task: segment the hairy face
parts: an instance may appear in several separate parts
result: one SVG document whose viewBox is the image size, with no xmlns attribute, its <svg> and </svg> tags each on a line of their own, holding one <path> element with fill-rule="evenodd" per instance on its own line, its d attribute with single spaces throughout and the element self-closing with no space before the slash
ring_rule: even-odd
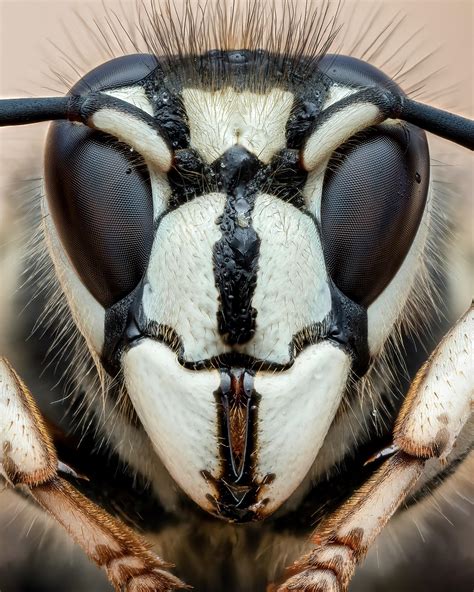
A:
<svg viewBox="0 0 474 592">
<path fill-rule="evenodd" d="M 153 118 L 161 131 L 153 136 L 141 120 L 103 108 L 94 115 L 95 129 L 65 121 L 51 124 L 46 159 L 46 229 L 51 255 L 75 320 L 90 349 L 108 373 L 120 377 L 139 420 L 156 453 L 178 485 L 201 507 L 223 518 L 242 521 L 260 519 L 274 512 L 300 485 L 313 464 L 351 382 L 360 378 L 380 351 L 413 284 L 417 259 L 424 246 L 429 178 L 428 152 L 424 133 L 412 125 L 393 120 L 379 122 L 377 108 L 360 98 L 360 89 L 392 89 L 396 85 L 377 69 L 352 58 L 328 55 L 315 61 L 244 50 L 218 51 L 164 62 L 143 53 L 112 60 L 89 73 L 70 90 L 74 96 L 99 91 L 127 102 Z"/>
</svg>

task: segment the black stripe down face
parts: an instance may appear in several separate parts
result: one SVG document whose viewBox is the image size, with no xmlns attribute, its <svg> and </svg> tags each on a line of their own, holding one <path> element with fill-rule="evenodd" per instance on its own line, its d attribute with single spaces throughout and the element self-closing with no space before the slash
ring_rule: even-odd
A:
<svg viewBox="0 0 474 592">
<path fill-rule="evenodd" d="M 114 99 L 93 122 L 96 130 L 73 122 L 54 123 L 49 131 L 46 155 L 47 204 L 55 231 L 78 279 L 100 306 L 104 329 L 96 351 L 108 373 L 121 378 L 139 424 L 168 471 L 184 492 L 206 511 L 228 520 L 259 520 L 271 514 L 296 490 L 311 469 L 343 399 L 351 372 L 355 379 L 365 373 L 374 353 L 370 348 L 370 306 L 382 301 L 415 242 L 428 195 L 429 159 L 425 135 L 416 127 L 378 117 L 377 106 L 357 102 L 358 91 L 372 87 L 394 89 L 393 82 L 368 64 L 340 56 L 327 56 L 318 63 L 257 51 L 211 51 L 204 55 L 161 59 L 146 55 L 126 56 L 103 65 L 84 77 L 70 93 L 104 92 Z M 69 285 L 66 295 L 75 310 L 85 307 L 80 291 Z M 113 111 L 119 100 L 134 107 L 120 106 L 119 118 Z M 318 150 L 331 147 L 319 161 Z M 333 137 L 343 138 L 333 151 Z"/>
<path fill-rule="evenodd" d="M 227 343 L 245 343 L 254 334 L 257 312 L 251 302 L 255 288 L 260 239 L 251 225 L 251 211 L 258 191 L 265 191 L 300 208 L 304 203 L 303 195 L 306 176 L 300 168 L 298 151 L 321 112 L 328 90 L 335 88 L 396 87 L 382 72 L 363 62 L 343 56 L 325 56 L 314 74 L 302 84 L 289 76 L 284 84 L 294 97 L 286 125 L 286 150 L 273 150 L 270 167 L 261 167 L 257 182 L 258 156 L 237 144 L 215 159 L 223 169 L 207 166 L 205 154 L 190 150 L 188 116 L 183 107 L 183 90 L 178 74 L 170 89 L 164 84 L 162 71 L 155 56 L 139 55 L 115 59 L 100 66 L 81 79 L 69 92 L 75 94 L 129 87 L 144 89 L 154 104 L 154 111 L 168 140 L 176 149 L 175 166 L 169 174 L 173 195 L 169 205 L 174 207 L 210 190 L 224 191 L 230 198 L 219 221 L 223 236 L 214 249 L 216 281 L 220 294 L 219 331 Z M 336 150 L 328 165 L 321 199 L 320 228 L 328 270 L 337 287 L 349 298 L 366 307 L 384 290 L 400 266 L 415 236 L 425 205 L 429 179 L 428 151 L 424 132 L 410 125 L 383 124 L 361 132 Z M 95 298 L 106 308 L 123 299 L 137 286 L 146 268 L 154 235 L 152 190 L 147 166 L 142 156 L 112 136 L 72 123 L 52 123 L 47 142 L 45 176 L 49 207 L 62 242 L 82 281 Z M 207 62 L 202 58 L 203 78 L 216 82 L 219 74 L 244 91 L 252 64 L 244 52 L 223 52 L 211 52 Z M 260 55 L 258 68 L 269 64 L 278 58 Z M 247 221 L 245 227 L 238 224 L 244 217 Z"/>
</svg>

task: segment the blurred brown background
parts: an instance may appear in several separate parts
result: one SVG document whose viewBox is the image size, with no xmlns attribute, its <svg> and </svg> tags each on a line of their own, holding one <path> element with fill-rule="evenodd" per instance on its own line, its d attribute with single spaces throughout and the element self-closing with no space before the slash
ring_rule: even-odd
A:
<svg viewBox="0 0 474 592">
<path fill-rule="evenodd" d="M 346 24 L 336 46 L 342 51 L 350 49 L 363 35 L 355 55 L 361 57 L 385 26 L 406 15 L 395 34 L 384 44 L 373 61 L 391 75 L 397 75 L 404 88 L 412 89 L 412 97 L 473 117 L 474 2 L 470 0 L 409 1 L 373 0 L 344 3 L 340 20 Z M 455 582 L 453 590 L 471 592 L 474 588 L 474 523 L 472 505 L 472 463 L 456 481 L 440 491 L 421 518 L 410 511 L 402 524 L 388 530 L 380 539 L 351 587 L 352 592 L 403 592 L 411 590 L 437 592 L 448 589 L 447 582 Z M 93 14 L 100 20 L 104 12 L 101 2 L 0 0 L 0 95 L 5 97 L 54 95 L 65 91 L 66 85 L 52 70 L 72 81 L 106 58 L 92 41 L 79 16 L 94 28 Z M 101 576 L 60 532 L 51 533 L 32 511 L 10 495 L 0 493 L 0 592 L 98 592 L 109 589 Z M 40 175 L 43 139 L 47 124 L 1 130 L 0 136 L 0 244 L 9 255 L 0 256 L 0 347 L 5 347 L 6 324 L 13 321 L 6 313 L 8 278 L 13 286 L 17 269 L 16 250 L 19 232 L 13 221 L 16 209 L 14 197 L 18 179 Z M 444 176 L 456 186 L 454 214 L 454 248 L 462 262 L 453 272 L 459 280 L 459 309 L 466 305 L 472 293 L 470 282 L 473 231 L 473 159 L 466 151 L 441 140 L 429 138 L 438 174 Z M 131 15 L 135 14 L 134 3 L 113 1 L 106 4 Z M 366 34 L 364 26 L 373 17 L 373 23 Z M 408 539 L 401 537 L 401 530 L 409 531 Z"/>
</svg>

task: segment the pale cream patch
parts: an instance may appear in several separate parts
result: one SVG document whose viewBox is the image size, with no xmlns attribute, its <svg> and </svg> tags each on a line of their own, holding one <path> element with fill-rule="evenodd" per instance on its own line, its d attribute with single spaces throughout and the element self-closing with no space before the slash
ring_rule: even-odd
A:
<svg viewBox="0 0 474 592">
<path fill-rule="evenodd" d="M 368 341 L 369 349 L 372 355 L 379 354 L 398 320 L 403 313 L 423 261 L 424 254 L 432 220 L 430 203 L 432 198 L 430 187 L 427 203 L 418 229 L 412 244 L 402 264 L 389 284 L 368 308 L 367 312 L 368 318 Z"/>
<path fill-rule="evenodd" d="M 356 133 L 368 127 L 379 123 L 385 119 L 379 108 L 371 103 L 366 102 L 364 103 L 355 103 L 347 106 L 337 111 L 320 125 L 316 127 L 315 131 L 308 139 L 303 151 L 303 160 L 304 168 L 308 171 L 315 170 L 322 165 L 333 152 L 337 148 Z"/>
<path fill-rule="evenodd" d="M 320 238 L 313 220 L 290 204 L 266 194 L 262 194 L 257 197 L 252 217 L 255 230 L 261 239 L 256 288 L 251 304 L 257 311 L 256 331 L 254 336 L 250 342 L 236 348 L 239 352 L 276 363 L 286 364 L 291 360 L 290 345 L 294 336 L 300 331 L 316 322 L 323 321 L 331 309 L 331 296 Z"/>
<path fill-rule="evenodd" d="M 309 471 L 322 445 L 340 404 L 350 368 L 350 358 L 342 350 L 327 342 L 308 347 L 298 356 L 292 368 L 282 373 L 257 372 L 255 379 L 255 390 L 261 396 L 258 413 L 259 418 L 257 436 L 258 450 L 255 463 L 255 472 L 261 480 L 268 474 L 275 475 L 274 480 L 264 488 L 260 498 L 270 498 L 264 511 L 273 512 L 295 491 Z"/>
<path fill-rule="evenodd" d="M 352 88 L 345 86 L 337 84 L 333 84 L 330 88 L 325 101 L 323 105 L 323 110 L 355 93 L 361 89 L 356 88 Z"/>
<path fill-rule="evenodd" d="M 195 502 L 205 509 L 211 510 L 212 506 L 206 496 L 215 494 L 212 488 L 201 475 L 203 469 L 216 475 L 220 466 L 220 459 L 215 392 L 219 387 L 220 379 L 218 370 L 204 370 L 200 371 L 188 370 L 180 365 L 175 354 L 165 345 L 149 339 L 144 339 L 124 354 L 122 361 L 123 371 L 128 394 L 156 452 L 175 481 Z"/>
<path fill-rule="evenodd" d="M 130 114 L 121 112 L 111 108 L 101 108 L 91 116 L 92 123 L 95 128 L 112 135 L 124 142 L 142 155 L 145 160 L 149 161 L 160 170 L 166 172 L 171 168 L 172 156 L 171 152 L 163 138 L 158 133 L 158 131 L 149 126 L 146 122 L 139 119 Z"/>
<path fill-rule="evenodd" d="M 57 278 L 70 308 L 74 322 L 85 339 L 89 349 L 99 355 L 101 354 L 104 342 L 105 310 L 81 282 L 58 237 L 48 207 L 47 200 L 43 198 L 42 203 L 44 235 L 50 256 L 53 262 Z"/>
<path fill-rule="evenodd" d="M 167 179 L 167 175 L 163 173 L 149 161 L 145 161 L 149 172 L 153 203 L 153 213 L 155 221 L 165 212 L 168 206 L 171 193 L 171 188 Z"/>
<path fill-rule="evenodd" d="M 152 191 L 154 210 L 154 218 L 156 219 L 166 210 L 171 190 L 167 177 L 153 161 L 146 161 L 150 175 L 150 180 Z M 143 87 L 137 86 L 132 86 L 103 92 L 108 95 L 127 102 L 143 111 L 149 115 L 153 116 L 153 106 L 147 96 Z"/>
<path fill-rule="evenodd" d="M 140 109 L 150 115 L 153 115 L 153 106 L 147 96 L 143 87 L 139 86 L 129 86 L 113 90 L 101 91 L 102 93 L 124 101 Z"/>
<path fill-rule="evenodd" d="M 192 146 L 198 151 L 206 162 L 210 163 L 217 159 L 227 150 L 237 144 L 242 146 L 254 154 L 264 163 L 268 163 L 276 152 L 286 146 L 286 126 L 294 100 L 293 93 L 276 88 L 265 94 L 259 94 L 246 91 L 241 93 L 230 87 L 215 91 L 206 91 L 189 87 L 182 92 L 184 106 L 188 115 Z"/>
<path fill-rule="evenodd" d="M 229 351 L 229 347 L 223 344 L 217 326 L 217 316 L 219 301 L 219 294 L 216 286 L 213 263 L 213 251 L 215 243 L 221 238 L 221 231 L 215 220 L 223 213 L 226 197 L 222 194 L 214 193 L 198 197 L 166 215 L 163 219 L 158 229 L 149 262 L 143 296 L 143 308 L 146 318 L 173 328 L 181 338 L 184 346 L 184 356 L 187 361 L 195 361 L 205 359 Z"/>
<path fill-rule="evenodd" d="M 305 199 L 305 205 L 310 213 L 319 221 L 321 221 L 321 213 L 322 197 L 324 182 L 327 170 L 327 166 L 329 162 L 329 157 L 314 171 L 309 171 L 306 183 L 303 190 L 303 194 Z"/>
</svg>

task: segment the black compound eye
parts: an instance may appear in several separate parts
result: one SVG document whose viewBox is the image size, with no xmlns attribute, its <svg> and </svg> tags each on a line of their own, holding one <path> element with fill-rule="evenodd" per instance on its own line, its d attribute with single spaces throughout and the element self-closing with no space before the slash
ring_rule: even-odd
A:
<svg viewBox="0 0 474 592">
<path fill-rule="evenodd" d="M 130 293 L 138 284 L 145 271 L 153 240 L 153 204 L 151 187 L 147 168 L 141 157 L 109 135 L 75 123 L 63 121 L 51 123 L 47 139 L 45 163 L 46 194 L 50 210 L 61 241 L 81 280 L 91 293 L 104 307 L 108 307 Z M 76 94 L 136 84 L 156 68 L 154 56 L 136 55 L 116 59 L 96 68 L 77 83 L 70 92 Z"/>
<path fill-rule="evenodd" d="M 379 69 L 368 63 L 362 60 L 348 56 L 331 54 L 327 54 L 320 61 L 317 68 L 335 83 L 351 87 L 368 87 L 375 86 L 389 90 L 401 92 L 400 88 L 392 79 Z"/>
<path fill-rule="evenodd" d="M 68 94 L 79 95 L 102 90 L 130 86 L 136 84 L 144 79 L 157 69 L 158 65 L 157 58 L 150 54 L 134 54 L 113 59 L 100 65 L 88 73 L 77 82 L 71 89 Z"/>
<path fill-rule="evenodd" d="M 385 124 L 368 130 L 352 138 L 334 154 L 328 166 L 323 188 L 321 211 L 321 224 L 325 257 L 330 275 L 339 289 L 354 301 L 368 307 L 392 280 L 410 249 L 424 211 L 429 183 L 429 154 L 425 133 L 415 126 L 404 124 L 393 125 Z"/>
</svg>

